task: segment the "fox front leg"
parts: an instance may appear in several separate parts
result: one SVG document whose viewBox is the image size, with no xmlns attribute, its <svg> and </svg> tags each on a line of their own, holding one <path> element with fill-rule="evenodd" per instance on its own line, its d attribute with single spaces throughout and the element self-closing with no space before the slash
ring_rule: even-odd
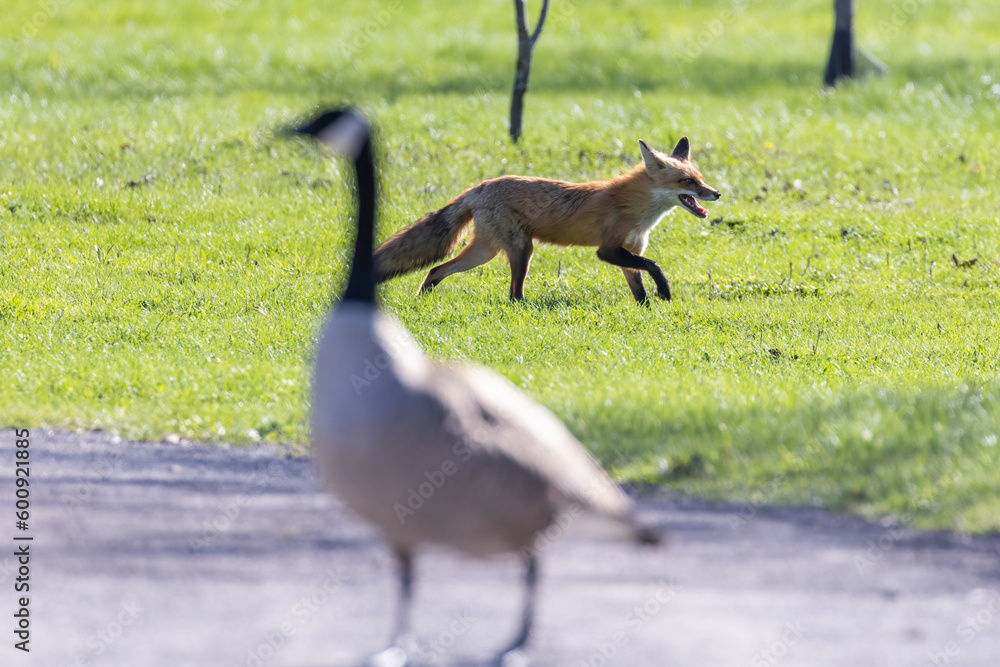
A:
<svg viewBox="0 0 1000 667">
<path fill-rule="evenodd" d="M 662 299 L 671 301 L 671 293 L 668 281 L 657 263 L 649 259 L 633 253 L 620 246 L 602 246 L 597 251 L 598 258 L 613 265 L 628 269 L 643 270 L 650 274 L 657 288 L 657 296 Z M 633 288 L 633 295 L 641 302 L 639 296 Z"/>
<path fill-rule="evenodd" d="M 622 267 L 621 270 L 624 276 L 632 294 L 636 301 L 641 304 L 649 308 L 649 301 L 646 290 L 644 285 L 641 271 Z"/>
</svg>

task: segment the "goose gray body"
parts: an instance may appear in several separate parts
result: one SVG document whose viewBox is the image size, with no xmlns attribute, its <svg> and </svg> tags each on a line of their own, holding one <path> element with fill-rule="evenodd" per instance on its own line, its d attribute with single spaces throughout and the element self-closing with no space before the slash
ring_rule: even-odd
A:
<svg viewBox="0 0 1000 667">
<path fill-rule="evenodd" d="M 336 310 L 324 329 L 317 359 L 313 411 L 313 456 L 324 479 L 348 507 L 380 528 L 396 548 L 412 549 L 421 543 L 437 543 L 478 557 L 530 548 L 538 533 L 549 526 L 558 512 L 575 508 L 632 525 L 631 502 L 561 422 L 504 378 L 482 367 L 430 363 L 406 330 L 395 320 L 368 305 L 345 303 Z"/>
<path fill-rule="evenodd" d="M 392 647 L 374 657 L 372 665 L 399 667 L 409 659 L 400 645 L 408 643 L 413 553 L 423 543 L 441 544 L 478 557 L 519 551 L 525 559 L 525 601 L 520 632 L 498 658 L 498 664 L 523 664 L 521 649 L 528 642 L 534 614 L 538 556 L 532 549 L 537 537 L 565 511 L 575 518 L 589 512 L 629 536 L 648 543 L 658 541 L 655 535 L 634 526 L 631 502 L 558 419 L 501 376 L 478 366 L 438 364 L 428 360 L 403 326 L 377 309 L 373 257 L 376 187 L 373 149 L 367 121 L 352 111 L 329 111 L 299 129 L 354 157 L 358 191 L 358 227 L 351 269 L 344 295 L 325 325 L 317 354 L 312 403 L 313 457 L 323 479 L 344 504 L 377 527 L 391 544 L 400 567 L 400 601 Z"/>
</svg>

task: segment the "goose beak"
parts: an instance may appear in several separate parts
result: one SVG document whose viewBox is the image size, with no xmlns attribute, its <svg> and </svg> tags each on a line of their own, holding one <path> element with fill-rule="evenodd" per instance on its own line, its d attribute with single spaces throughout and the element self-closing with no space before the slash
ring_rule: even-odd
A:
<svg viewBox="0 0 1000 667">
<path fill-rule="evenodd" d="M 370 136 L 369 124 L 365 118 L 357 112 L 351 109 L 325 111 L 307 123 L 292 130 L 293 134 L 303 134 L 313 136 L 338 153 L 354 158 L 359 156 Z"/>
</svg>

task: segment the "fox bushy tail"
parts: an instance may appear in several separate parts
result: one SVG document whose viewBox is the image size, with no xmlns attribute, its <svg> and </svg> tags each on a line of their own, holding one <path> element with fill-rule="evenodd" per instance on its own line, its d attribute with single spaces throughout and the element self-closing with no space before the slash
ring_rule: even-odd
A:
<svg viewBox="0 0 1000 667">
<path fill-rule="evenodd" d="M 458 243 L 462 232 L 472 219 L 472 212 L 465 200 L 469 192 L 465 192 L 441 209 L 427 214 L 409 226 L 399 231 L 378 247 L 374 254 L 376 281 L 382 282 L 425 267 L 448 256 Z"/>
</svg>

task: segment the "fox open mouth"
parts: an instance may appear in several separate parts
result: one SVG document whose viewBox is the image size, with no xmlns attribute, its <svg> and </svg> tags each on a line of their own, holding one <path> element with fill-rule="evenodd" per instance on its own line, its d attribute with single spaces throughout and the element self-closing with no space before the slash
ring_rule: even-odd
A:
<svg viewBox="0 0 1000 667">
<path fill-rule="evenodd" d="M 692 196 L 685 194 L 681 194 L 678 198 L 682 205 L 693 214 L 700 218 L 707 218 L 707 210 L 701 207 Z"/>
</svg>

